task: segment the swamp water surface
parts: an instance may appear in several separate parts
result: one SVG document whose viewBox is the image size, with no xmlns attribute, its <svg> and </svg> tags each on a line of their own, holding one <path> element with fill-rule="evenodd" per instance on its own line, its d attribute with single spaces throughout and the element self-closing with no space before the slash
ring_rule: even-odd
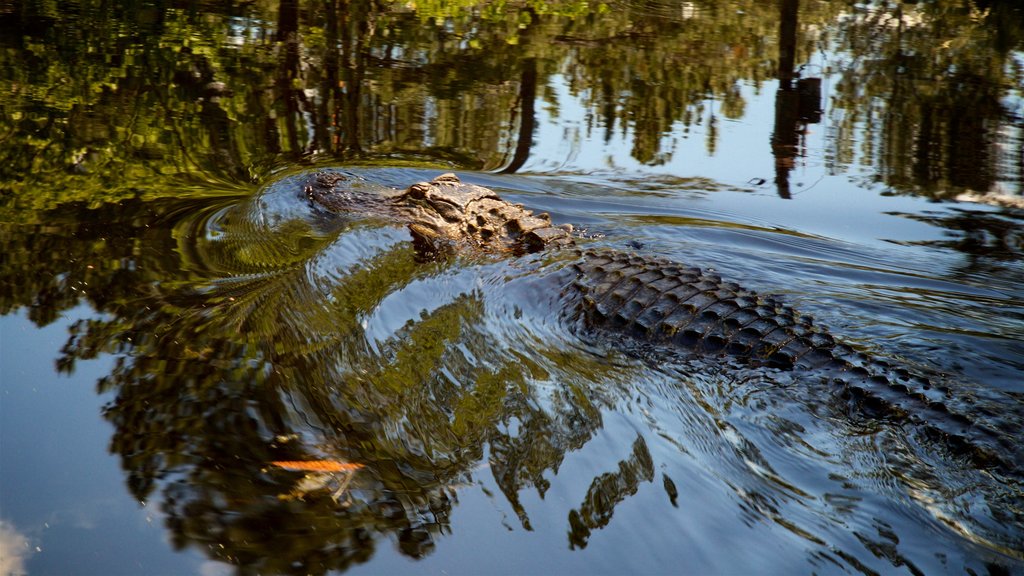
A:
<svg viewBox="0 0 1024 576">
<path fill-rule="evenodd" d="M 1016 2 L 785 2 L 531 3 L 254 2 L 241 7 L 21 3 L 0 9 L 0 570 L 18 574 L 533 573 L 1014 573 L 1024 571 L 1024 481 L 973 465 L 901 423 L 852 409 L 820 375 L 772 371 L 636 345 L 621 337 L 580 329 L 556 281 L 559 255 L 418 261 L 404 226 L 359 214 L 332 215 L 307 203 L 299 183 L 310 170 L 328 167 L 395 189 L 449 171 L 578 228 L 584 243 L 659 256 L 710 269 L 761 293 L 775 293 L 857 348 L 930 376 L 958 395 L 998 403 L 1008 419 L 1024 410 L 1024 211 L 1023 14 Z M 314 462 L 337 470 L 303 472 L 277 463 Z"/>
</svg>

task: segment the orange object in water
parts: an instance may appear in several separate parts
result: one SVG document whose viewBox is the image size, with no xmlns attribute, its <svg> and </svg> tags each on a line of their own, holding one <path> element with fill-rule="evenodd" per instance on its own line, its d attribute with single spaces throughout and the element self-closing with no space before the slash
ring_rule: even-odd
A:
<svg viewBox="0 0 1024 576">
<path fill-rule="evenodd" d="M 329 460 L 314 460 L 312 461 L 277 461 L 271 462 L 271 464 L 288 470 L 299 471 L 326 472 L 332 472 L 355 471 L 365 466 L 360 464 Z"/>
</svg>

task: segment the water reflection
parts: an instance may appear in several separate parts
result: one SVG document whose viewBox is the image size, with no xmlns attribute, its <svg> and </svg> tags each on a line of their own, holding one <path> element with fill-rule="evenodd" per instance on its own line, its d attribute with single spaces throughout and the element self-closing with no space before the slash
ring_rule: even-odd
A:
<svg viewBox="0 0 1024 576">
<path fill-rule="evenodd" d="M 140 501 L 159 500 L 176 547 L 200 545 L 221 560 L 260 571 L 323 573 L 370 559 L 381 534 L 394 534 L 403 553 L 422 558 L 446 531 L 456 488 L 471 481 L 482 458 L 527 529 L 530 518 L 517 501 L 522 490 L 531 485 L 544 492 L 544 472 L 558 467 L 566 451 L 580 448 L 602 423 L 581 364 L 569 376 L 556 338 L 528 359 L 510 341 L 496 348 L 483 320 L 485 295 L 473 286 L 474 275 L 451 269 L 451 263 L 419 266 L 407 242 L 382 242 L 344 270 L 318 264 L 328 251 L 343 251 L 363 229 L 359 221 L 336 229 L 329 241 L 314 230 L 320 216 L 310 208 L 304 220 L 282 220 L 252 211 L 260 200 L 226 211 L 214 202 L 181 217 L 172 234 L 158 238 L 129 261 L 116 251 L 134 242 L 95 244 L 81 267 L 97 275 L 58 274 L 62 295 L 95 294 L 94 306 L 108 315 L 75 324 L 58 364 L 69 373 L 77 361 L 107 352 L 119 356 L 113 370 L 97 384 L 101 393 L 114 393 L 103 415 L 115 426 L 110 449 L 120 456 L 133 497 Z M 271 467 L 269 462 L 327 459 L 362 463 L 343 506 L 327 492 L 306 489 L 300 501 L 280 497 L 296 491 L 294 474 Z M 414 316 L 394 323 L 386 295 L 419 290 L 433 296 L 433 306 L 414 305 Z M 306 237 L 304 256 L 274 247 Z M 101 212 L 77 215 L 77 220 L 118 220 Z M 373 318 L 399 327 L 391 334 L 373 325 Z M 55 315 L 62 305 L 44 300 L 38 306 Z M 109 270 L 108 262 L 125 262 L 123 270 Z M 593 363 L 595 379 L 609 370 Z M 119 227 L 120 234 L 145 233 Z M 291 201 L 301 204 L 301 188 Z"/>
<path fill-rule="evenodd" d="M 1015 266 L 1006 266 L 1024 258 L 1024 238 L 1021 234 L 1024 223 L 1024 216 L 1012 212 L 1000 213 L 962 208 L 955 210 L 948 214 L 904 214 L 906 217 L 926 222 L 943 230 L 946 239 L 924 242 L 926 245 L 951 249 L 964 254 L 967 259 L 965 267 L 968 271 L 974 270 L 1001 274 L 1014 274 Z"/>
<path fill-rule="evenodd" d="M 21 533 L 8 521 L 0 520 L 0 572 L 7 574 L 25 574 L 25 561 L 30 553 L 29 539 Z"/>
<path fill-rule="evenodd" d="M 748 86 L 759 92 L 777 78 L 775 125 L 770 138 L 779 195 L 790 196 L 789 175 L 796 162 L 824 163 L 830 173 L 861 172 L 890 191 L 949 198 L 966 191 L 1021 195 L 1020 8 L 1008 0 L 970 4 L 873 2 L 866 4 L 787 0 L 775 4 L 751 1 L 524 5 L 514 10 L 461 10 L 444 3 L 409 6 L 360 0 L 305 3 L 294 1 L 196 12 L 126 8 L 112 19 L 87 7 L 60 16 L 34 2 L 0 13 L 7 89 L 1 178 L 14 189 L 43 195 L 29 202 L 20 192 L 18 205 L 52 206 L 62 189 L 84 199 L 119 198 L 140 190 L 161 191 L 180 177 L 245 183 L 291 163 L 388 157 L 393 161 L 444 161 L 466 169 L 536 170 L 550 164 L 569 171 L 613 167 L 601 157 L 619 155 L 617 135 L 621 132 L 638 167 L 687 167 L 676 154 L 688 137 L 703 136 L 707 156 L 735 153 L 718 147 L 721 131 L 746 115 Z M 543 126 L 574 122 L 579 113 L 582 132 L 565 131 L 564 157 L 551 159 L 549 143 L 539 141 Z M 804 158 L 806 130 L 826 118 L 823 158 Z M 84 55 L 113 53 L 97 61 Z"/>
<path fill-rule="evenodd" d="M 872 166 L 877 178 L 891 190 L 951 199 L 960 191 L 990 191 L 1002 180 L 1020 195 L 1020 148 L 1021 144 L 1020 71 L 1010 40 L 1022 34 L 1011 19 L 1020 20 L 1019 8 L 1006 1 L 977 5 L 881 3 L 857 9 L 840 32 L 840 44 L 852 60 L 836 83 L 834 108 L 845 112 L 837 120 L 838 130 L 850 130 L 857 124 L 864 130 L 860 162 Z M 836 150 L 842 158 L 856 154 L 849 145 Z"/>
<path fill-rule="evenodd" d="M 775 161 L 775 182 L 779 196 L 785 199 L 791 198 L 789 178 L 797 157 L 807 155 L 802 149 L 807 126 L 821 122 L 821 78 L 800 78 L 795 70 L 796 62 L 798 19 L 798 0 L 780 0 L 779 5 L 779 49 L 777 77 L 780 83 L 775 98 L 775 120 L 771 139 L 772 151 Z"/>
<path fill-rule="evenodd" d="M 180 200 L 52 211 L 46 228 L 6 225 L 3 239 L 12 246 L 33 246 L 42 259 L 14 249 L 5 269 L 5 309 L 30 305 L 34 320 L 47 323 L 84 298 L 101 314 L 75 324 L 57 365 L 69 373 L 80 360 L 111 353 L 118 361 L 97 387 L 112 396 L 103 416 L 115 427 L 109 448 L 119 456 L 133 499 L 159 502 L 176 548 L 198 546 L 217 559 L 255 571 L 321 573 L 368 561 L 388 538 L 408 557 L 425 558 L 456 528 L 451 520 L 462 489 L 492 481 L 524 530 L 550 524 L 555 509 L 528 504 L 532 492 L 543 498 L 555 484 L 580 479 L 584 488 L 559 519 L 571 549 L 585 549 L 629 510 L 629 501 L 656 492 L 656 507 L 685 511 L 687 519 L 729 510 L 743 526 L 777 525 L 815 550 L 825 564 L 863 566 L 865 552 L 898 565 L 913 562 L 886 542 L 886 533 L 907 531 L 906 514 L 924 526 L 946 517 L 983 545 L 1010 553 L 1020 533 L 1020 519 L 1012 509 L 1014 485 L 999 486 L 915 446 L 896 430 L 837 424 L 846 413 L 828 402 L 827 384 L 673 359 L 660 353 L 650 358 L 606 357 L 615 344 L 581 342 L 558 315 L 558 258 L 529 261 L 481 260 L 418 262 L 403 228 L 357 216 L 331 219 L 305 203 L 297 177 L 285 177 L 250 199 Z M 360 464 L 342 497 L 271 462 L 320 460 Z M 607 417 L 633 413 L 625 439 L 590 473 L 565 463 L 610 433 Z M 867 511 L 895 503 L 897 511 L 853 545 L 846 523 L 860 524 Z M 376 171 L 385 181 L 421 179 L 415 171 Z M 906 501 L 906 484 L 935 512 L 928 516 Z M 651 526 L 668 530 L 674 517 L 665 516 Z M 712 497 L 706 505 L 693 501 L 703 488 Z M 660 468 L 663 487 L 653 487 Z"/>
<path fill-rule="evenodd" d="M 653 482 L 654 465 L 650 454 L 642 437 L 638 437 L 628 458 L 619 463 L 618 471 L 604 474 L 594 479 L 583 502 L 578 509 L 572 510 L 569 515 L 570 534 L 569 539 L 571 548 L 585 548 L 592 531 L 602 528 L 611 521 L 615 505 L 636 492 L 641 482 Z"/>
<path fill-rule="evenodd" d="M 513 172 L 556 171 L 559 185 L 519 184 L 536 198 L 642 246 L 641 237 L 728 268 L 746 266 L 793 293 L 816 291 L 837 274 L 850 280 L 819 307 L 857 301 L 862 339 L 900 339 L 918 358 L 934 358 L 1016 393 L 1020 354 L 1020 218 L 1011 210 L 906 211 L 947 237 L 902 242 L 961 259 L 962 268 L 913 280 L 923 286 L 963 279 L 965 291 L 908 288 L 884 273 L 886 261 L 852 274 L 855 249 L 782 227 L 774 214 L 758 214 L 746 238 L 718 211 L 678 217 L 667 205 L 685 195 L 703 200 L 735 194 L 748 150 L 722 146 L 725 134 L 741 124 L 771 124 L 750 145 L 775 168 L 775 192 L 797 198 L 799 169 L 819 162 L 830 175 L 852 173 L 865 187 L 950 200 L 963 192 L 1019 199 L 1024 181 L 1020 104 L 1022 20 L 1017 2 L 698 2 L 396 3 L 363 0 L 287 1 L 159 9 L 136 4 L 59 6 L 31 1 L 0 9 L 0 312 L 24 310 L 38 327 L 85 303 L 96 313 L 74 324 L 56 367 L 69 375 L 81 361 L 109 354 L 118 360 L 97 388 L 112 399 L 104 412 L 132 497 L 161 505 L 173 542 L 258 573 L 323 573 L 368 561 L 390 539 L 406 557 L 425 559 L 457 537 L 453 514 L 466 488 L 492 484 L 522 531 L 536 531 L 602 568 L 642 565 L 627 543 L 687 554 L 693 568 L 856 571 L 1014 568 L 1021 550 L 1020 486 L 966 472 L 917 445 L 897 428 L 852 421 L 820 400 L 831 396 L 812 382 L 790 382 L 662 357 L 635 359 L 575 338 L 556 314 L 558 261 L 518 263 L 485 261 L 416 262 L 405 231 L 383 222 L 318 214 L 291 195 L 253 188 L 299 166 L 325 163 L 424 164 Z M 308 459 L 359 463 L 342 498 L 269 463 Z M 409 169 L 381 176 L 388 185 L 404 185 L 425 175 Z M 757 118 L 758 93 L 774 92 L 774 117 Z M 738 246 L 768 247 L 769 264 L 744 256 Z M 702 172 L 702 161 L 725 158 L 726 175 Z M 953 334 L 937 340 L 907 336 L 908 327 Z M 875 306 L 898 304 L 902 315 L 877 320 Z M 723 554 L 725 539 L 762 543 Z M 813 150 L 813 131 L 821 132 L 824 152 Z"/>
</svg>

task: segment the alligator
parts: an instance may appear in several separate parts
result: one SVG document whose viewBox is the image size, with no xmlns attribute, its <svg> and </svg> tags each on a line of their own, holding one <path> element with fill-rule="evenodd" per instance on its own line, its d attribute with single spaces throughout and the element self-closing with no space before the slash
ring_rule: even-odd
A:
<svg viewBox="0 0 1024 576">
<path fill-rule="evenodd" d="M 442 254 L 467 250 L 521 256 L 546 250 L 570 251 L 572 277 L 565 284 L 565 290 L 587 327 L 615 332 L 653 345 L 684 349 L 696 354 L 729 358 L 750 367 L 811 373 L 834 385 L 840 398 L 872 416 L 910 426 L 976 468 L 1024 477 L 1024 457 L 1018 439 L 1022 420 L 999 413 L 1008 407 L 989 409 L 968 396 L 959 396 L 936 379 L 861 352 L 833 336 L 775 296 L 758 294 L 711 272 L 658 257 L 605 248 L 587 248 L 569 224 L 555 225 L 547 213 L 536 213 L 505 200 L 486 187 L 461 182 L 455 174 L 447 173 L 401 190 L 384 188 L 371 196 L 354 191 L 348 175 L 323 171 L 311 174 L 302 192 L 314 205 L 332 212 L 359 211 L 407 225 L 420 258 L 433 259 Z"/>
</svg>

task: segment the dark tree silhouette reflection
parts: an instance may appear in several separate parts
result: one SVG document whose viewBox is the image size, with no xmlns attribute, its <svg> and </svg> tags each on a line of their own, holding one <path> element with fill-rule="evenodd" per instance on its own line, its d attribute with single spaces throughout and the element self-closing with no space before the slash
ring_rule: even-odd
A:
<svg viewBox="0 0 1024 576">
<path fill-rule="evenodd" d="M 43 324 L 86 299 L 99 315 L 76 323 L 57 365 L 70 373 L 78 360 L 113 354 L 116 366 L 98 384 L 98 392 L 111 396 L 103 415 L 114 427 L 109 449 L 120 457 L 129 490 L 140 501 L 158 500 L 176 547 L 194 546 L 249 573 L 323 573 L 369 559 L 382 539 L 393 538 L 403 554 L 422 558 L 445 532 L 458 489 L 486 467 L 528 530 L 531 524 L 518 496 L 523 489 L 546 490 L 545 471 L 556 471 L 566 453 L 582 447 L 601 425 L 600 411 L 586 382 L 563 380 L 550 372 L 563 353 L 541 346 L 539 360 L 501 349 L 484 327 L 485 304 L 480 292 L 430 288 L 452 269 L 453 262 L 419 263 L 408 242 L 387 240 L 389 228 L 357 219 L 323 236 L 318 215 L 255 229 L 256 219 L 232 216 L 222 202 L 147 204 L 146 210 L 180 218 L 162 233 L 144 225 L 132 227 L 131 205 L 55 212 L 47 234 L 37 235 L 31 227 L 7 227 L 4 241 L 35 246 L 42 259 L 5 262 L 5 281 L 4 309 L 31 304 L 35 320 Z M 362 464 L 341 498 L 270 462 L 323 459 Z M 386 338 L 366 333 L 367 317 L 389 311 L 389 294 L 417 288 L 440 295 Z M 349 267 L 325 268 L 321 261 L 368 234 L 384 236 L 382 243 Z M 538 397 L 538 380 L 554 387 L 547 397 Z M 202 230 L 212 227 L 226 232 L 212 241 Z M 263 239 L 251 245 L 236 240 L 249 234 Z M 298 254 L 281 246 L 304 246 Z"/>
</svg>

